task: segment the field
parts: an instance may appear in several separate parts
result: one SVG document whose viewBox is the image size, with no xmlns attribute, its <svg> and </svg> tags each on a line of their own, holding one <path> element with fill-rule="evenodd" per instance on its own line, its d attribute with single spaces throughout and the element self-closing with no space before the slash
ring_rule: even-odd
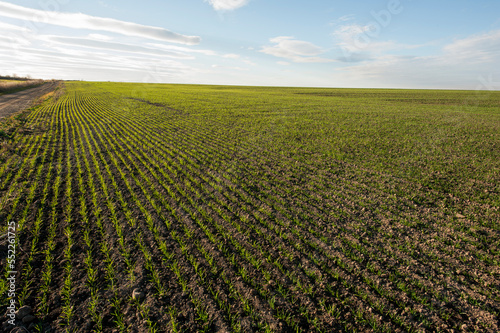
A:
<svg viewBox="0 0 500 333">
<path fill-rule="evenodd" d="M 231 332 L 380 332 L 496 332 L 500 331 L 500 92 L 284 88 L 67 82 L 63 96 L 51 98 L 30 112 L 22 114 L 12 134 L 1 138 L 0 201 L 2 279 L 0 283 L 2 314 L 6 308 L 9 271 L 15 271 L 16 306 L 29 305 L 34 311 L 30 331 Z M 14 266 L 7 265 L 7 239 L 17 240 Z M 10 221 L 16 230 L 6 238 Z"/>
</svg>

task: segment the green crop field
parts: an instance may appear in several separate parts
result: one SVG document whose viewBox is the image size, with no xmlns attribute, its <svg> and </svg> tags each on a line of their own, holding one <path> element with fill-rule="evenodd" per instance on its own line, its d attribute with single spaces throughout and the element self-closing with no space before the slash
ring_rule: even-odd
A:
<svg viewBox="0 0 500 333">
<path fill-rule="evenodd" d="M 0 133 L 0 235 L 7 235 L 9 222 L 15 223 L 16 262 L 7 266 L 7 237 L 1 240 L 2 279 L 0 283 L 2 315 L 6 309 L 9 271 L 15 271 L 16 304 L 31 306 L 35 318 L 30 331 L 179 332 L 452 332 L 499 332 L 500 321 L 500 92 L 294 88 L 65 82 L 65 93 L 27 112 L 15 115 Z"/>
</svg>

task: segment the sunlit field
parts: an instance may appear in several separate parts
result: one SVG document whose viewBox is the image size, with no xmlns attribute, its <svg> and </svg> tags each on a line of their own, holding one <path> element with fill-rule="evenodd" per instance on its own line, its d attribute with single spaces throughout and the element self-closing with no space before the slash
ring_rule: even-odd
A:
<svg viewBox="0 0 500 333">
<path fill-rule="evenodd" d="M 500 92 L 413 90 L 335 89 L 65 82 L 65 91 L 22 115 L 0 138 L 0 220 L 16 222 L 16 269 L 7 266 L 7 243 L 2 239 L 2 275 L 16 270 L 16 296 L 19 303 L 33 308 L 32 331 L 231 332 L 369 332 L 433 332 L 444 331 L 496 332 L 500 331 Z M 9 289 L 5 277 L 0 285 L 3 296 Z M 7 233 L 7 221 L 0 228 L 2 236 Z M 7 306 L 7 298 L 2 296 L 2 310 Z"/>
</svg>

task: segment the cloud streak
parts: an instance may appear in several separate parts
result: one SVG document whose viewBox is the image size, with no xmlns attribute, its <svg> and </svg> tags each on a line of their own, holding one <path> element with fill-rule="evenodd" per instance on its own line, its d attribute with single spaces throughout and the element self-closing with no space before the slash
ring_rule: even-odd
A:
<svg viewBox="0 0 500 333">
<path fill-rule="evenodd" d="M 286 36 L 278 36 L 269 40 L 276 45 L 270 46 L 263 46 L 260 52 L 278 57 L 287 59 L 297 63 L 323 63 L 336 61 L 332 59 L 318 57 L 316 56 L 325 52 L 321 48 L 309 42 L 298 40 L 292 37 Z"/>
<path fill-rule="evenodd" d="M 176 33 L 163 28 L 143 25 L 109 18 L 97 17 L 79 13 L 67 13 L 52 11 L 47 11 L 29 8 L 1 1 L 0 2 L 0 16 L 47 24 L 55 25 L 77 29 L 85 29 L 117 33 L 128 36 L 140 37 L 150 39 L 189 45 L 199 44 L 201 38 L 197 36 L 189 36 Z"/>
<path fill-rule="evenodd" d="M 245 6 L 251 0 L 205 0 L 216 10 L 223 11 L 234 10 L 241 7 Z"/>
<path fill-rule="evenodd" d="M 478 62 L 482 63 L 489 62 L 496 62 L 500 61 L 500 30 L 494 30 L 489 32 L 472 36 L 462 39 L 457 40 L 443 48 L 444 52 L 456 60 L 464 60 L 476 63 Z"/>
<path fill-rule="evenodd" d="M 52 43 L 58 43 L 66 45 L 70 45 L 88 48 L 113 50 L 121 52 L 136 53 L 169 57 L 176 58 L 192 59 L 193 57 L 183 53 L 145 47 L 136 45 L 106 41 L 88 38 L 69 37 L 59 36 L 42 36 L 39 38 Z"/>
<path fill-rule="evenodd" d="M 425 45 L 414 45 L 402 44 L 391 41 L 380 41 L 371 35 L 373 26 L 367 25 L 360 25 L 353 23 L 339 26 L 332 34 L 332 36 L 335 40 L 337 45 L 340 49 L 342 56 L 337 58 L 339 61 L 349 63 L 366 61 L 376 59 L 377 57 L 390 51 L 416 49 Z"/>
<path fill-rule="evenodd" d="M 152 43 L 147 43 L 148 46 L 160 49 L 171 51 L 175 51 L 187 53 L 197 53 L 209 56 L 214 56 L 218 54 L 213 50 L 201 49 L 190 48 L 181 46 L 164 44 Z"/>
<path fill-rule="evenodd" d="M 175 77 L 177 81 L 189 75 L 197 74 L 195 69 L 176 60 L 163 58 L 147 58 L 135 55 L 123 55 L 97 52 L 89 50 L 76 52 L 61 44 L 60 48 L 55 48 L 50 51 L 31 48 L 22 48 L 22 52 L 14 55 L 7 50 L 0 48 L 0 56 L 2 60 L 0 64 L 0 73 L 17 73 L 22 75 L 29 74 L 35 77 L 67 79 L 74 79 L 124 81 L 149 82 L 170 81 Z"/>
</svg>

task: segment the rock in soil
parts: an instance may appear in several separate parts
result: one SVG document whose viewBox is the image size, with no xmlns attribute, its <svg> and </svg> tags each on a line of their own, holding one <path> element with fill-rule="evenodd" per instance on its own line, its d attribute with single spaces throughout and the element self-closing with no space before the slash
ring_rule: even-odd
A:
<svg viewBox="0 0 500 333">
<path fill-rule="evenodd" d="M 32 308 L 29 306 L 25 305 L 18 309 L 16 313 L 16 317 L 19 319 L 22 319 L 28 315 L 30 315 L 32 312 Z"/>
<path fill-rule="evenodd" d="M 2 326 L 3 332 L 8 332 L 9 330 L 10 329 L 15 326 L 11 324 L 10 325 L 9 321 L 7 321 L 3 323 Z"/>
<path fill-rule="evenodd" d="M 28 315 L 26 316 L 22 319 L 22 321 L 23 323 L 28 324 L 32 322 L 36 319 L 36 317 L 32 315 Z"/>
</svg>

